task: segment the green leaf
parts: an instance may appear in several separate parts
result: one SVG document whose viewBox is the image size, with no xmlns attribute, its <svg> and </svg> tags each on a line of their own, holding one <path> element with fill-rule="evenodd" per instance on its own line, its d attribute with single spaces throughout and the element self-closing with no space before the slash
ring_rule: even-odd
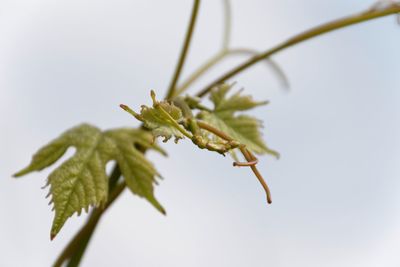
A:
<svg viewBox="0 0 400 267">
<path fill-rule="evenodd" d="M 175 137 L 175 142 L 177 143 L 179 139 L 183 139 L 185 135 L 190 138 L 191 138 L 190 134 L 179 124 L 183 119 L 182 111 L 171 102 L 167 101 L 158 101 L 155 99 L 155 95 L 154 91 L 151 91 L 151 95 L 153 102 L 153 106 L 151 107 L 143 105 L 142 104 L 140 114 L 136 113 L 127 106 L 125 105 L 121 105 L 121 108 L 133 115 L 137 119 L 143 122 L 144 126 L 152 131 L 154 137 L 164 137 L 163 142 L 167 142 L 171 137 Z"/>
<path fill-rule="evenodd" d="M 136 149 L 133 145 L 129 147 L 128 143 L 132 143 L 139 144 L 147 149 L 152 148 L 158 150 L 160 150 L 152 144 L 153 140 L 153 136 L 149 132 L 141 130 L 123 129 L 104 132 L 109 141 L 113 143 L 114 154 L 113 156 L 116 160 L 127 185 L 132 192 L 147 199 L 157 210 L 164 214 L 166 213 L 164 209 L 154 197 L 153 188 L 156 182 L 155 178 L 156 176 L 161 177 L 161 176 L 154 167 L 152 163 L 146 159 L 143 153 Z"/>
<path fill-rule="evenodd" d="M 156 182 L 155 177 L 159 175 L 152 165 L 135 146 L 140 146 L 146 149 L 152 148 L 161 150 L 152 144 L 152 138 L 151 134 L 142 130 L 130 129 L 118 129 L 103 131 L 93 126 L 87 124 L 83 124 L 69 130 L 39 150 L 33 157 L 29 166 L 14 175 L 18 177 L 34 171 L 39 171 L 51 165 L 59 159 L 70 146 L 77 148 L 75 154 L 64 162 L 49 175 L 47 183 L 50 187 L 51 202 L 54 204 L 55 214 L 51 231 L 52 240 L 60 230 L 68 218 L 76 212 L 80 214 L 83 208 L 87 211 L 90 206 L 98 207 L 103 205 L 107 202 L 108 192 L 108 179 L 105 168 L 106 164 L 111 160 L 116 160 L 125 179 L 127 185 L 133 193 L 145 198 L 161 212 L 166 213 L 162 207 L 155 198 L 153 192 L 153 186 Z"/>
<path fill-rule="evenodd" d="M 223 84 L 213 89 L 210 95 L 210 99 L 214 104 L 214 112 L 220 113 L 225 112 L 233 113 L 237 111 L 243 111 L 251 109 L 262 105 L 266 105 L 269 101 L 254 101 L 250 95 L 244 95 L 246 96 L 241 95 L 242 90 L 240 90 L 228 98 L 227 95 L 232 87 L 232 85 L 227 84 Z"/>
<path fill-rule="evenodd" d="M 228 135 L 235 140 L 245 145 L 248 149 L 257 154 L 263 154 L 268 153 L 277 157 L 280 155 L 275 151 L 269 149 L 262 138 L 260 129 L 262 128 L 262 121 L 247 115 L 236 115 L 236 112 L 249 110 L 258 106 L 267 104 L 269 102 L 258 102 L 253 100 L 251 96 L 243 96 L 240 91 L 230 96 L 226 96 L 232 87 L 232 85 L 224 84 L 213 89 L 210 96 L 211 101 L 214 103 L 214 110 L 210 111 L 203 111 L 199 113 L 198 118 L 215 127 Z M 219 140 L 218 136 L 213 138 Z"/>
</svg>

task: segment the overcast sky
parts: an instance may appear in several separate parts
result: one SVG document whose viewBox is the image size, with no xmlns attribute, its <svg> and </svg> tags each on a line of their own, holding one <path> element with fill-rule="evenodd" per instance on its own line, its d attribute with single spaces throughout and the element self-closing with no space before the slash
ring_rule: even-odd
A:
<svg viewBox="0 0 400 267">
<path fill-rule="evenodd" d="M 268 99 L 271 104 L 252 113 L 265 121 L 264 137 L 269 146 L 279 151 L 282 156 L 279 161 L 267 156 L 260 158 L 260 168 L 271 187 L 274 203 L 267 207 L 262 189 L 249 169 L 233 169 L 231 159 L 196 149 L 187 141 L 163 146 L 169 151 L 169 159 L 153 154 L 148 154 L 165 178 L 156 189 L 156 196 L 166 208 L 168 216 L 162 216 L 144 200 L 125 192 L 104 217 L 83 260 L 83 266 L 224 266 L 237 267 L 248 266 L 307 267 L 330 266 L 396 267 L 400 265 L 400 138 L 400 52 L 400 28 L 394 17 L 387 17 L 336 32 L 283 51 L 274 57 L 289 77 L 291 90 L 285 91 L 270 70 L 262 64 L 234 78 L 238 89 L 242 87 L 258 99 Z M 168 85 L 180 49 L 191 7 L 192 1 L 84 0 L 0 0 L 0 213 L 0 266 L 50 266 L 60 251 L 84 221 L 85 216 L 72 216 L 53 243 L 48 239 L 53 216 L 42 189 L 48 170 L 15 180 L 10 175 L 27 164 L 31 156 L 38 148 L 65 130 L 81 122 L 87 122 L 104 128 L 139 125 L 132 118 L 118 108 L 118 104 L 125 103 L 136 109 L 142 104 L 150 103 L 149 90 L 153 89 L 162 97 Z M 232 1 L 233 13 L 232 46 L 264 50 L 300 31 L 335 18 L 365 10 L 373 2 L 352 0 L 320 1 L 316 0 L 242 1 Z M 206 0 L 202 3 L 193 43 L 184 73 L 186 75 L 220 48 L 223 22 L 221 1 Z M 225 61 L 194 87 L 200 88 L 217 75 L 241 62 L 244 56 Z"/>
</svg>

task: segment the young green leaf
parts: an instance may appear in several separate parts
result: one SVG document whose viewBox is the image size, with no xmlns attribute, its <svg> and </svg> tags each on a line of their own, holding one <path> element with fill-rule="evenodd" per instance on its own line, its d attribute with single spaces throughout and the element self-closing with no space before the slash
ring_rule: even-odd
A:
<svg viewBox="0 0 400 267">
<path fill-rule="evenodd" d="M 182 112 L 180 108 L 176 107 L 172 102 L 166 101 L 158 101 L 156 100 L 154 91 L 151 91 L 151 95 L 153 103 L 152 107 L 150 107 L 143 105 L 142 104 L 140 114 L 136 113 L 127 106 L 125 105 L 120 105 L 123 109 L 133 115 L 137 119 L 143 122 L 145 127 L 151 130 L 155 137 L 164 137 L 163 142 L 167 142 L 171 137 L 175 136 L 175 142 L 177 143 L 179 139 L 183 139 L 186 135 L 190 140 L 191 136 L 190 133 L 185 130 L 179 123 L 182 122 L 183 118 Z"/>
<path fill-rule="evenodd" d="M 155 182 L 155 177 L 159 175 L 153 166 L 134 145 L 138 145 L 146 149 L 150 148 L 159 149 L 152 144 L 152 135 L 142 130 L 130 129 L 118 129 L 103 131 L 93 126 L 86 124 L 82 124 L 67 131 L 59 137 L 42 148 L 34 155 L 29 166 L 14 175 L 18 177 L 34 171 L 39 171 L 51 165 L 59 159 L 70 146 L 75 147 L 76 151 L 74 155 L 63 163 L 50 174 L 47 182 L 50 187 L 51 202 L 54 204 L 55 214 L 51 231 L 51 240 L 55 237 L 66 221 L 70 217 L 76 212 L 80 214 L 83 209 L 88 210 L 89 206 L 97 207 L 106 203 L 108 195 L 108 179 L 105 169 L 107 162 L 111 160 L 116 160 L 125 179 L 126 183 L 133 193 L 145 198 L 161 212 L 166 213 L 162 207 L 155 198 L 153 192 L 153 186 Z"/>
<path fill-rule="evenodd" d="M 251 95 L 241 95 L 242 90 L 240 90 L 234 94 L 229 97 L 227 95 L 234 85 L 225 84 L 220 85 L 214 88 L 211 93 L 210 96 L 211 101 L 214 103 L 214 112 L 219 112 L 217 113 L 226 112 L 233 113 L 237 111 L 243 111 L 251 109 L 259 106 L 268 104 L 268 101 L 254 101 Z"/>
<path fill-rule="evenodd" d="M 262 126 L 262 122 L 256 118 L 246 115 L 236 115 L 235 113 L 239 111 L 245 111 L 267 103 L 266 101 L 262 102 L 254 101 L 251 96 L 242 96 L 240 91 L 229 97 L 227 95 L 232 86 L 227 84 L 222 84 L 221 86 L 215 87 L 211 93 L 210 98 L 214 105 L 214 110 L 210 111 L 203 111 L 199 113 L 198 118 L 204 121 L 225 133 L 235 140 L 245 145 L 251 151 L 257 154 L 263 154 L 268 153 L 278 157 L 278 153 L 268 148 L 261 136 L 260 129 Z"/>
<path fill-rule="evenodd" d="M 163 214 L 166 214 L 165 210 L 155 198 L 153 190 L 156 182 L 155 176 L 161 177 L 154 167 L 152 163 L 145 158 L 144 154 L 134 147 L 133 144 L 139 145 L 147 149 L 153 149 L 165 154 L 161 149 L 154 145 L 152 134 L 148 131 L 131 129 L 117 129 L 106 131 L 104 134 L 107 140 L 113 148 L 112 158 L 116 160 L 121 170 L 123 176 L 128 187 L 133 193 L 145 198 L 158 210 Z"/>
</svg>

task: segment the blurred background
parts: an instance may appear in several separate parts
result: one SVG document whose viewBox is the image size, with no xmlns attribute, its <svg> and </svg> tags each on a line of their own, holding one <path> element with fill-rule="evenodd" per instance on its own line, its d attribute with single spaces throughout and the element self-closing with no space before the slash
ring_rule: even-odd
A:
<svg viewBox="0 0 400 267">
<path fill-rule="evenodd" d="M 259 166 L 271 187 L 274 203 L 267 207 L 262 189 L 250 170 L 233 168 L 231 159 L 196 149 L 187 141 L 163 145 L 169 152 L 169 158 L 148 154 L 165 178 L 156 189 L 156 196 L 166 208 L 168 216 L 162 216 L 144 200 L 125 191 L 103 218 L 84 258 L 82 266 L 274 266 L 282 267 L 299 266 L 400 266 L 400 137 L 400 52 L 400 27 L 393 16 L 358 25 L 326 35 L 281 52 L 274 57 L 287 74 L 291 85 L 290 90 L 284 90 L 272 72 L 262 63 L 231 80 L 258 99 L 268 99 L 272 103 L 252 113 L 265 121 L 265 138 L 270 147 L 282 153 L 280 161 L 268 156 L 262 157 Z M 58 254 L 85 220 L 85 216 L 71 218 L 55 240 L 51 243 L 49 235 L 53 215 L 45 197 L 48 190 L 42 190 L 48 170 L 16 180 L 10 176 L 29 163 L 32 154 L 40 147 L 67 129 L 84 121 L 105 128 L 139 125 L 136 121 L 117 106 L 123 102 L 137 110 L 141 104 L 150 104 L 149 90 L 154 88 L 160 97 L 164 95 L 177 60 L 193 1 L 71 0 L 0 0 L 0 213 L 0 266 L 50 266 Z M 338 0 L 334 1 L 298 0 L 267 1 L 263 0 L 240 1 L 234 0 L 232 4 L 233 19 L 232 46 L 264 50 L 299 32 L 326 21 L 365 10 L 374 1 Z M 202 3 L 191 49 L 183 75 L 187 75 L 220 48 L 223 27 L 222 2 L 207 0 Z M 219 74 L 246 59 L 239 56 L 225 61 L 194 86 L 190 92 L 196 92 Z M 64 159 L 73 153 L 70 149 Z"/>
</svg>

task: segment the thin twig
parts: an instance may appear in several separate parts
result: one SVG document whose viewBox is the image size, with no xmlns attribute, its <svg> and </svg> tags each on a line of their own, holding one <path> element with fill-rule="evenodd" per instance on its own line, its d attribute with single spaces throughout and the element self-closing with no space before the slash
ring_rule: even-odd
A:
<svg viewBox="0 0 400 267">
<path fill-rule="evenodd" d="M 197 94 L 198 97 L 203 97 L 216 85 L 221 83 L 254 65 L 255 64 L 287 48 L 312 38 L 352 25 L 386 16 L 395 14 L 400 12 L 400 5 L 394 4 L 382 9 L 369 11 L 356 14 L 326 23 L 301 33 L 258 55 L 257 55 L 243 63 L 232 69 L 208 85 Z"/>
<path fill-rule="evenodd" d="M 203 64 L 188 77 L 176 91 L 175 96 L 181 95 L 181 94 L 188 89 L 188 87 L 203 75 L 210 69 L 219 62 L 227 56 L 231 37 L 231 27 L 232 23 L 231 6 L 229 0 L 222 0 L 223 6 L 223 36 L 222 45 L 220 51 L 218 52 Z"/>
<path fill-rule="evenodd" d="M 167 92 L 167 94 L 166 99 L 170 99 L 175 96 L 176 90 L 176 86 L 178 82 L 181 72 L 183 68 L 192 37 L 195 24 L 199 8 L 200 2 L 200 0 L 195 0 L 193 5 L 189 26 L 186 35 L 183 47 L 181 52 L 180 57 L 173 76 L 171 83 Z"/>
</svg>

